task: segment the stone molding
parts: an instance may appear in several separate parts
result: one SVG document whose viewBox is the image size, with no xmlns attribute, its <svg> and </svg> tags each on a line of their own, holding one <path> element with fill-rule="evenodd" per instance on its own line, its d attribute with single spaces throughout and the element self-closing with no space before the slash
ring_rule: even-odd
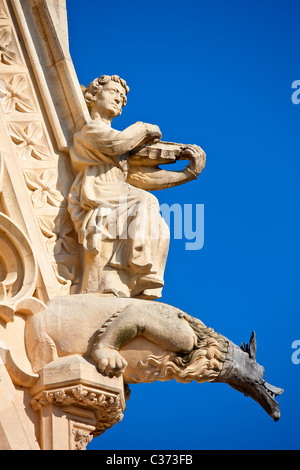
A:
<svg viewBox="0 0 300 470">
<path fill-rule="evenodd" d="M 61 407 L 74 406 L 82 407 L 93 410 L 96 416 L 96 422 L 95 429 L 91 432 L 94 437 L 98 436 L 114 425 L 120 422 L 123 417 L 123 411 L 120 396 L 110 394 L 82 384 L 78 384 L 77 386 L 63 387 L 51 390 L 44 390 L 34 397 L 31 401 L 31 406 L 35 411 L 39 411 L 42 407 L 50 405 L 56 405 Z"/>
</svg>

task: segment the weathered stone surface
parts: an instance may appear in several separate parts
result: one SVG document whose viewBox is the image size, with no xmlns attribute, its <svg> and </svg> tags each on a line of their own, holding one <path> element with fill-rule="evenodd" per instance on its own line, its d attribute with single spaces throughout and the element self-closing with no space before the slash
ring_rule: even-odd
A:
<svg viewBox="0 0 300 470">
<path fill-rule="evenodd" d="M 129 90 L 125 81 L 116 76 L 100 76 L 86 88 L 80 86 L 69 52 L 65 0 L 0 0 L 0 358 L 0 449 L 84 450 L 90 440 L 121 420 L 129 393 L 128 384 L 176 379 L 180 382 L 224 382 L 255 399 L 276 421 L 279 417 L 279 409 L 274 397 L 282 391 L 264 382 L 262 367 L 256 364 L 253 339 L 249 348 L 239 348 L 199 320 L 176 308 L 153 300 L 161 296 L 169 239 L 167 227 L 160 215 L 158 201 L 149 191 L 173 187 L 196 179 L 205 166 L 205 154 L 199 146 L 163 142 L 161 131 L 155 124 L 137 122 L 120 132 L 111 127 L 112 120 L 121 113 Z M 161 170 L 159 164 L 171 164 L 183 159 L 190 162 L 182 172 Z"/>
<path fill-rule="evenodd" d="M 99 292 L 114 294 L 120 297 L 132 297 L 146 299 L 160 298 L 164 282 L 164 272 L 169 246 L 169 230 L 161 215 L 157 198 L 146 190 L 164 189 L 191 181 L 203 170 L 205 163 L 205 155 L 201 148 L 195 145 L 182 145 L 160 142 L 162 135 L 158 126 L 141 122 L 136 122 L 121 132 L 112 128 L 112 120 L 121 114 L 122 108 L 126 105 L 129 89 L 125 81 L 116 75 L 110 76 L 104 75 L 92 81 L 84 91 L 85 99 L 92 119 L 75 135 L 70 150 L 70 156 L 77 176 L 70 191 L 68 207 L 78 235 L 78 240 L 84 246 L 83 273 L 80 293 Z M 160 163 L 173 163 L 178 159 L 190 159 L 190 164 L 182 171 L 167 171 L 159 168 Z"/>
</svg>

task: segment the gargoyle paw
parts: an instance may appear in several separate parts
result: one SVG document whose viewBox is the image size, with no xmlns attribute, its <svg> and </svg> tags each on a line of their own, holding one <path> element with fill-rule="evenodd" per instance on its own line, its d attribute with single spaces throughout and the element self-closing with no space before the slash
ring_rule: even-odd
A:
<svg viewBox="0 0 300 470">
<path fill-rule="evenodd" d="M 118 351 L 107 346 L 103 346 L 98 348 L 93 351 L 92 355 L 98 367 L 100 373 L 106 376 L 111 377 L 120 377 L 125 370 L 127 366 L 127 362 L 125 360 Z"/>
</svg>

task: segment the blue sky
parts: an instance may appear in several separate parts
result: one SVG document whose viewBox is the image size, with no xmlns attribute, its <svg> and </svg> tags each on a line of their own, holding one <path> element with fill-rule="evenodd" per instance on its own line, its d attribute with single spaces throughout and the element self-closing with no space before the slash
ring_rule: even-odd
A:
<svg viewBox="0 0 300 470">
<path fill-rule="evenodd" d="M 186 311 L 238 344 L 248 341 L 253 329 L 257 337 L 257 361 L 265 367 L 267 381 L 286 390 L 279 400 L 282 417 L 276 424 L 258 404 L 224 384 L 180 384 L 175 382 L 131 385 L 131 395 L 122 422 L 91 442 L 87 449 L 300 449 L 300 405 L 299 401 L 300 365 L 292 362 L 292 343 L 300 339 L 299 290 L 300 244 L 299 228 L 300 106 L 292 103 L 292 82 L 300 79 L 299 51 L 300 47 L 299 21 L 300 3 L 296 0 L 227 0 L 201 0 L 136 2 L 87 0 L 84 10 L 80 0 L 67 0 L 69 27 L 70 50 L 80 83 L 86 85 L 101 74 L 117 74 L 126 80 L 130 88 L 128 103 L 121 116 L 114 121 L 114 127 L 120 130 L 139 120 L 160 126 L 163 141 L 199 144 L 207 153 L 207 165 L 197 181 L 155 193 L 161 204 L 204 204 L 204 247 L 200 250 L 186 250 L 186 240 L 171 239 L 162 301 Z"/>
</svg>

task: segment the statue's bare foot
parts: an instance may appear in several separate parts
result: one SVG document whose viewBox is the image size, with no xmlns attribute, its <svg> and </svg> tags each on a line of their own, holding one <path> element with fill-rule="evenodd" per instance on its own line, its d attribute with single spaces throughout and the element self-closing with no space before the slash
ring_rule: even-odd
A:
<svg viewBox="0 0 300 470">
<path fill-rule="evenodd" d="M 98 367 L 100 373 L 106 376 L 111 377 L 120 377 L 127 367 L 127 363 L 123 357 L 122 357 L 118 351 L 108 346 L 100 346 L 94 349 L 92 356 Z"/>
</svg>

